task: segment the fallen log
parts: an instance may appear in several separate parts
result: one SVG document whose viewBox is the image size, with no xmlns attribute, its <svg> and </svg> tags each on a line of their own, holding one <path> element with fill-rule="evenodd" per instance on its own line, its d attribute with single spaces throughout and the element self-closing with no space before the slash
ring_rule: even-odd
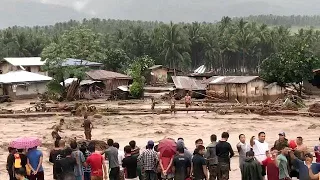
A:
<svg viewBox="0 0 320 180">
<path fill-rule="evenodd" d="M 159 111 L 153 111 L 155 112 L 150 111 L 148 112 L 105 112 L 100 114 L 107 116 L 120 115 L 143 115 L 158 114 L 169 114 L 169 112 Z"/>
<path fill-rule="evenodd" d="M 300 115 L 300 113 L 296 111 L 286 110 L 288 111 L 268 111 L 262 112 L 264 113 L 260 115 L 286 115 L 293 116 Z"/>
<path fill-rule="evenodd" d="M 174 111 L 218 111 L 216 110 L 220 109 L 222 108 L 207 107 L 202 107 L 196 108 L 190 107 L 192 108 L 175 108 Z M 161 112 L 165 112 L 170 111 L 172 110 L 170 108 L 166 108 L 161 110 L 163 111 Z"/>
<path fill-rule="evenodd" d="M 142 102 L 128 101 L 123 101 L 125 102 L 121 101 L 123 102 L 118 102 L 118 105 L 128 105 L 139 104 Z"/>
<path fill-rule="evenodd" d="M 0 114 L 0 118 L 22 118 L 39 117 L 43 117 L 60 116 L 66 116 L 66 117 L 71 115 L 70 112 L 39 112 L 37 113 L 25 113 L 9 114 Z"/>
</svg>

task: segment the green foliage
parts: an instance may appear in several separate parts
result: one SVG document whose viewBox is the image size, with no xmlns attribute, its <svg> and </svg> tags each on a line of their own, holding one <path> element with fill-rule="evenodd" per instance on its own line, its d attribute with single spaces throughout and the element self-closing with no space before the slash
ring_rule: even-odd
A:
<svg viewBox="0 0 320 180">
<path fill-rule="evenodd" d="M 313 78 L 313 69 L 318 68 L 320 64 L 319 58 L 315 56 L 310 47 L 307 43 L 310 42 L 310 39 L 301 36 L 290 42 L 292 43 L 285 46 L 278 52 L 272 55 L 268 58 L 262 62 L 261 69 L 261 76 L 268 81 L 273 82 L 277 82 L 280 84 L 284 85 L 288 83 L 292 84 L 301 96 L 302 84 L 303 81 L 307 81 Z"/>
<path fill-rule="evenodd" d="M 76 58 L 103 62 L 105 68 L 114 71 L 126 71 L 133 60 L 146 55 L 155 61 L 155 63 L 182 70 L 188 72 L 204 64 L 206 65 L 208 71 L 212 71 L 219 75 L 257 74 L 262 61 L 271 55 L 278 52 L 298 37 L 310 39 L 307 43 L 314 55 L 320 56 L 320 31 L 314 29 L 300 30 L 295 34 L 288 28 L 292 25 L 319 25 L 319 16 L 312 17 L 302 16 L 277 16 L 268 15 L 264 16 L 251 16 L 243 19 L 224 17 L 218 23 L 173 23 L 149 22 L 105 19 L 85 19 L 81 22 L 73 21 L 58 23 L 52 26 L 20 27 L 13 27 L 0 30 L 0 57 L 39 56 L 43 49 L 42 57 L 46 56 L 50 59 Z M 55 74 L 61 74 L 62 69 L 56 68 Z M 69 76 L 65 74 L 62 79 Z M 51 64 L 59 64 L 58 61 Z"/>
<path fill-rule="evenodd" d="M 123 72 L 128 66 L 131 62 L 130 58 L 129 58 L 124 50 L 120 49 L 107 49 L 105 52 L 105 56 L 100 62 L 104 64 L 104 69 L 110 70 L 113 71 L 119 71 Z"/>
<path fill-rule="evenodd" d="M 130 92 L 133 97 L 136 98 L 140 98 L 143 94 L 144 81 L 145 79 L 142 75 L 142 66 L 139 61 L 134 61 L 131 66 L 129 73 L 133 79 L 133 82 L 130 88 Z"/>
<path fill-rule="evenodd" d="M 80 28 L 73 28 L 70 30 L 65 32 L 57 41 L 57 43 L 53 42 L 45 48 L 43 50 L 41 56 L 43 60 L 47 60 L 44 69 L 54 76 L 55 81 L 59 82 L 63 82 L 63 88 L 64 86 L 64 80 L 70 77 L 75 77 L 81 80 L 84 78 L 86 69 L 84 66 L 63 66 L 63 62 L 68 58 L 71 58 L 87 60 L 94 60 L 98 58 L 103 56 L 103 50 L 100 45 L 99 38 L 99 34 L 94 33 L 92 30 L 84 28 L 78 27 Z M 58 93 L 62 93 L 59 90 Z"/>
<path fill-rule="evenodd" d="M 140 83 L 136 81 L 134 81 L 130 87 L 130 95 L 131 93 L 132 97 L 137 98 L 141 98 L 143 95 L 143 86 L 144 88 L 143 84 Z"/>
<path fill-rule="evenodd" d="M 147 72 L 148 68 L 149 67 L 154 65 L 154 60 L 148 56 L 144 56 L 134 59 L 134 60 L 129 69 L 128 72 L 133 79 L 133 83 L 130 88 L 130 92 L 133 97 L 138 98 L 142 97 L 143 93 L 143 89 L 145 81 L 148 71 Z"/>
</svg>

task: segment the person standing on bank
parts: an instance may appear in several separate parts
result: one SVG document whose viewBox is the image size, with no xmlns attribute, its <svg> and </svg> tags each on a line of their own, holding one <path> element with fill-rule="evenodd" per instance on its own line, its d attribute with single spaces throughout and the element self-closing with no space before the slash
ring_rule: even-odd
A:
<svg viewBox="0 0 320 180">
<path fill-rule="evenodd" d="M 122 161 L 122 166 L 125 170 L 125 180 L 138 180 L 137 165 L 137 158 L 136 156 L 132 156 L 131 151 L 131 147 L 129 146 L 125 146 L 124 149 L 125 154 L 125 158 Z"/>
<path fill-rule="evenodd" d="M 250 151 L 251 149 L 250 145 L 246 143 L 246 139 L 244 134 L 240 134 L 239 137 L 239 141 L 240 141 L 237 145 L 237 147 L 236 145 L 239 155 L 239 167 L 243 164 L 246 159 L 246 153 Z"/>
<path fill-rule="evenodd" d="M 282 147 L 282 149 L 280 155 L 277 156 L 277 164 L 279 168 L 279 179 L 282 180 L 289 180 L 291 179 L 289 175 L 288 165 L 288 161 L 286 156 L 288 155 L 289 151 L 290 151 L 288 147 Z"/>
<path fill-rule="evenodd" d="M 185 180 L 188 178 L 189 178 L 191 166 L 191 164 L 190 160 L 186 156 L 184 151 L 186 150 L 184 148 L 180 146 L 181 147 L 177 147 L 178 151 L 178 155 L 175 156 L 173 162 L 173 169 L 172 167 L 174 174 L 174 179 L 177 180 Z"/>
<path fill-rule="evenodd" d="M 108 147 L 105 152 L 105 159 L 108 159 L 109 163 L 109 170 L 110 168 L 109 179 L 112 180 L 119 180 L 120 178 L 120 170 L 118 156 L 118 150 L 117 148 L 112 145 L 114 145 L 114 141 L 112 139 L 108 139 L 107 143 Z"/>
<path fill-rule="evenodd" d="M 246 158 L 244 162 L 245 163 L 242 163 L 240 167 L 242 178 L 242 180 L 262 180 L 261 170 L 261 166 L 259 162 L 254 158 L 254 152 L 252 151 L 248 151 L 250 152 L 246 152 Z"/>
<path fill-rule="evenodd" d="M 27 154 L 28 162 L 28 166 L 30 167 L 31 171 L 30 178 L 28 179 L 33 180 L 44 180 L 44 172 L 42 164 L 43 160 L 43 155 L 42 151 L 38 150 L 37 147 L 36 147 L 29 149 Z"/>
<path fill-rule="evenodd" d="M 139 165 L 140 163 L 142 167 L 142 171 L 144 172 L 145 176 L 145 180 L 157 180 L 157 167 L 159 160 L 157 152 L 156 153 L 153 149 L 154 147 L 154 143 L 151 139 L 147 144 L 147 149 L 140 154 L 138 158 Z"/>
<path fill-rule="evenodd" d="M 209 179 L 210 180 L 216 180 L 217 176 L 217 172 L 218 158 L 216 153 L 217 137 L 215 134 L 212 134 L 210 138 L 211 142 L 207 147 L 206 150 L 207 150 L 206 153 L 205 157 L 206 157 L 208 167 L 210 176 Z"/>
<path fill-rule="evenodd" d="M 70 144 L 71 150 L 72 148 L 72 152 L 71 156 L 76 159 L 76 165 L 74 167 L 74 172 L 76 180 L 83 180 L 84 174 L 83 167 L 86 166 L 85 158 L 83 153 L 78 149 L 78 145 L 76 141 L 72 141 Z"/>
<path fill-rule="evenodd" d="M 262 163 L 266 158 L 267 160 L 267 156 L 266 156 L 269 150 L 269 146 L 267 142 L 265 142 L 265 138 L 266 138 L 265 132 L 259 132 L 258 136 L 258 140 L 255 139 L 255 136 L 251 137 L 250 141 L 250 145 L 252 146 L 255 156 L 256 160 L 261 163 L 262 169 L 262 173 L 263 179 L 265 179 L 266 171 L 265 165 L 264 167 L 262 164 Z"/>
<path fill-rule="evenodd" d="M 208 180 L 208 173 L 207 169 L 206 162 L 205 158 L 203 157 L 205 153 L 205 148 L 203 145 L 199 145 L 195 150 L 194 155 L 192 159 L 191 168 L 191 178 L 192 176 L 194 180 Z"/>
<path fill-rule="evenodd" d="M 229 171 L 231 170 L 230 165 L 230 159 L 234 156 L 234 152 L 231 146 L 227 141 L 229 137 L 229 133 L 227 132 L 223 132 L 221 136 L 221 140 L 217 143 L 216 148 L 216 153 L 218 157 L 218 179 L 221 180 L 228 180 L 229 178 Z"/>
</svg>

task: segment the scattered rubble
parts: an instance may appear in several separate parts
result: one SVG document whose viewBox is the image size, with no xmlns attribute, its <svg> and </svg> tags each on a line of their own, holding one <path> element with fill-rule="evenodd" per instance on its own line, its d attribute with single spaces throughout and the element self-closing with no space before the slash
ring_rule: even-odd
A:
<svg viewBox="0 0 320 180">
<path fill-rule="evenodd" d="M 311 112 L 316 113 L 320 113 L 320 103 L 315 103 L 311 105 L 310 104 L 308 111 Z"/>
</svg>

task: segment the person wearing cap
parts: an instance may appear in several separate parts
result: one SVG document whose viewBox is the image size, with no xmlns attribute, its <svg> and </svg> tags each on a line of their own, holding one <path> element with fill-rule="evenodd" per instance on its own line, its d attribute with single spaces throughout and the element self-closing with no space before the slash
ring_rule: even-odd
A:
<svg viewBox="0 0 320 180">
<path fill-rule="evenodd" d="M 184 139 L 182 138 L 178 138 L 177 144 L 177 148 L 181 148 L 180 147 L 184 148 L 184 153 L 185 157 L 190 161 L 191 164 L 192 154 L 185 146 L 184 141 Z"/>
<path fill-rule="evenodd" d="M 279 135 L 279 139 L 275 141 L 274 146 L 274 148 L 279 151 L 280 151 L 285 147 L 289 147 L 288 140 L 287 138 L 286 140 L 285 133 L 286 132 L 281 132 L 277 135 Z"/>
<path fill-rule="evenodd" d="M 305 160 L 303 161 L 298 158 L 295 156 L 293 151 L 290 151 L 289 153 L 291 158 L 293 161 L 293 165 L 294 165 L 297 170 L 298 168 L 299 174 L 299 180 L 308 180 L 312 179 L 309 174 L 309 167 L 308 169 L 309 165 L 313 174 L 318 174 L 320 169 L 320 164 L 316 163 L 312 163 L 313 161 L 313 155 L 310 153 L 308 153 L 304 154 L 304 156 Z"/>
<path fill-rule="evenodd" d="M 157 152 L 156 152 L 153 150 L 154 146 L 154 142 L 151 140 L 147 142 L 146 150 L 141 153 L 138 158 L 138 162 L 142 165 L 142 171 L 144 172 L 145 176 L 145 180 L 157 180 L 157 167 L 159 160 Z"/>
</svg>

